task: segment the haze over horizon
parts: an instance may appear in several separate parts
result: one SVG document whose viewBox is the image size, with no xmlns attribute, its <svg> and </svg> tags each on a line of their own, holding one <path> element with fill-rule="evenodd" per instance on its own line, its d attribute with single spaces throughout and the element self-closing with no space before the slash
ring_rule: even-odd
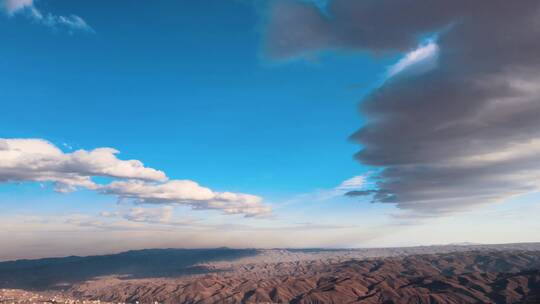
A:
<svg viewBox="0 0 540 304">
<path fill-rule="evenodd" d="M 0 131 L 0 260 L 109 253 L 142 248 L 342 248 L 408 246 L 470 242 L 483 244 L 540 242 L 540 85 L 540 39 L 540 2 L 525 0 L 509 8 L 503 0 L 456 1 L 430 0 L 367 0 L 171 1 L 0 0 L 0 33 L 3 43 L 0 49 L 0 97 L 2 112 Z"/>
</svg>

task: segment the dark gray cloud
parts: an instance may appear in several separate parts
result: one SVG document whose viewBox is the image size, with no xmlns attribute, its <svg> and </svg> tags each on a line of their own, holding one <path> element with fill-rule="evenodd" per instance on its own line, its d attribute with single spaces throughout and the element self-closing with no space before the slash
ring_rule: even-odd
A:
<svg viewBox="0 0 540 304">
<path fill-rule="evenodd" d="M 377 190 L 353 190 L 345 193 L 346 196 L 355 197 L 367 196 L 371 195 L 376 194 L 380 191 Z"/>
<path fill-rule="evenodd" d="M 438 32 L 438 67 L 425 73 L 391 78 L 361 102 L 360 109 L 367 122 L 351 138 L 362 145 L 362 150 L 355 156 L 360 162 L 382 169 L 373 198 L 375 202 L 394 203 L 400 208 L 421 212 L 438 214 L 468 208 L 473 205 L 495 202 L 540 189 L 540 2 L 536 0 L 507 1 L 503 0 L 404 0 L 400 1 L 378 0 L 335 0 L 329 5 L 327 17 L 312 6 L 291 1 L 276 2 L 272 8 L 265 50 L 268 55 L 278 58 L 296 56 L 328 49 L 341 49 L 363 51 L 374 53 L 401 53 L 412 50 L 418 45 L 421 37 Z M 359 191 L 359 195 L 370 194 Z"/>
</svg>

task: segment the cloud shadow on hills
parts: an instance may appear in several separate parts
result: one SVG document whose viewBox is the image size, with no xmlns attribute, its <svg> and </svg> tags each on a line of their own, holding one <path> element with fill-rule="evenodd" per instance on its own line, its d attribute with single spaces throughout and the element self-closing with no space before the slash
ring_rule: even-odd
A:
<svg viewBox="0 0 540 304">
<path fill-rule="evenodd" d="M 64 287 L 79 282 L 83 282 L 96 277 L 114 275 L 130 278 L 176 277 L 184 275 L 208 273 L 213 272 L 213 270 L 197 266 L 200 263 L 216 261 L 230 261 L 245 257 L 257 255 L 258 251 L 254 249 L 239 249 L 217 248 L 215 249 L 153 249 L 130 251 L 117 254 L 85 257 L 73 256 L 61 258 L 52 258 L 33 260 L 20 260 L 0 263 L 0 288 L 39 290 Z"/>
</svg>

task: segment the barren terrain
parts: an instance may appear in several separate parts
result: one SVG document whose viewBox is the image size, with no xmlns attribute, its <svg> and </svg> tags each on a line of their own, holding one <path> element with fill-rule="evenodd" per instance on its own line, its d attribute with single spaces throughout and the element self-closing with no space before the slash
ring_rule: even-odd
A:
<svg viewBox="0 0 540 304">
<path fill-rule="evenodd" d="M 4 288 L 33 290 L 32 296 L 48 294 L 55 290 L 55 297 L 75 301 L 98 301 L 136 303 L 336 303 L 540 303 L 540 244 L 509 244 L 511 245 L 437 246 L 379 249 L 337 250 L 309 249 L 303 250 L 270 249 L 245 252 L 241 250 L 218 249 L 196 252 L 205 259 L 193 259 L 193 252 L 169 250 L 143 251 L 143 260 L 138 256 L 142 252 L 131 252 L 130 256 L 138 263 L 145 260 L 152 266 L 156 260 L 171 261 L 171 254 L 176 259 L 182 259 L 182 255 L 190 256 L 193 263 L 170 264 L 153 272 L 148 269 L 135 267 L 129 263 L 117 266 L 116 273 L 99 271 L 100 275 L 90 278 L 65 280 L 61 282 L 55 279 L 43 280 L 45 264 L 35 267 L 36 261 L 26 261 L 35 268 L 24 268 L 25 263 L 9 264 L 13 273 L 18 273 L 22 276 L 7 282 L 6 263 L 0 263 L 0 287 Z M 86 258 L 82 258 L 63 266 L 61 260 L 55 260 L 55 265 L 47 271 L 64 271 L 70 267 L 84 266 Z M 30 288 L 25 276 L 33 278 L 30 283 L 47 282 L 48 288 Z M 0 295 L 0 304 L 7 298 L 5 289 Z M 11 301 L 15 299 L 11 290 Z"/>
</svg>

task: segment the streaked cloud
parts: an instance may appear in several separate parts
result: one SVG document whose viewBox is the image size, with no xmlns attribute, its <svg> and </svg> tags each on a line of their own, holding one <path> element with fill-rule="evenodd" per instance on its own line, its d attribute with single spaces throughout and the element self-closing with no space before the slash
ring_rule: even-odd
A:
<svg viewBox="0 0 540 304">
<path fill-rule="evenodd" d="M 363 147 L 355 157 L 363 163 L 380 170 L 376 187 L 349 192 L 353 196 L 371 195 L 374 202 L 393 204 L 420 216 L 438 215 L 468 209 L 474 206 L 503 201 L 527 193 L 540 191 L 540 156 L 535 151 L 540 135 L 540 62 L 539 17 L 540 3 L 534 0 L 521 1 L 517 4 L 502 0 L 465 1 L 419 0 L 392 1 L 386 0 L 333 0 L 328 7 L 330 18 L 320 13 L 316 7 L 292 1 L 277 1 L 272 8 L 267 30 L 266 53 L 276 58 L 286 58 L 326 50 L 344 50 L 405 56 L 388 72 L 392 77 L 364 99 L 360 106 L 367 123 L 351 137 Z M 438 35 L 438 41 L 419 46 L 420 36 Z M 432 62 L 420 73 L 409 73 Z"/>
<path fill-rule="evenodd" d="M 55 15 L 51 13 L 44 13 L 35 6 L 34 0 L 0 0 L 0 6 L 8 16 L 22 15 L 32 20 L 37 23 L 56 29 L 62 28 L 71 32 L 74 31 L 81 31 L 93 33 L 95 32 L 91 26 L 87 24 L 87 22 L 79 16 L 71 14 L 66 16 L 60 15 Z"/>
<path fill-rule="evenodd" d="M 366 176 L 364 175 L 358 175 L 360 176 L 355 176 L 344 181 L 337 187 L 334 189 L 338 190 L 342 190 L 346 191 L 356 189 L 362 188 L 366 182 Z"/>
<path fill-rule="evenodd" d="M 439 48 L 436 42 L 430 40 L 429 42 L 408 53 L 394 65 L 389 68 L 388 75 L 389 77 L 393 77 L 401 73 L 409 74 L 412 73 L 421 73 L 426 72 L 436 67 L 439 52 Z"/>
<path fill-rule="evenodd" d="M 352 193 L 371 186 L 371 182 L 368 181 L 370 177 L 371 173 L 369 172 L 363 175 L 354 176 L 345 180 L 338 185 L 332 188 L 320 189 L 311 192 L 299 194 L 282 202 L 280 205 L 281 208 L 290 205 L 302 203 L 308 203 L 308 204 L 332 201 L 344 197 L 344 195 L 353 197 Z"/>
</svg>

